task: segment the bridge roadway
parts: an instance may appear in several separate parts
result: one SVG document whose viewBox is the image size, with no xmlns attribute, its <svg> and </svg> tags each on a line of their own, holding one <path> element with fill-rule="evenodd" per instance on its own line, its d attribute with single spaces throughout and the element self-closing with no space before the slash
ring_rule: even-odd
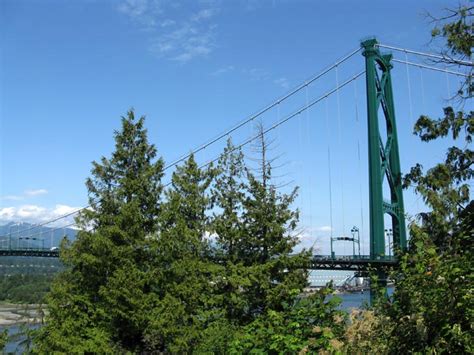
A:
<svg viewBox="0 0 474 355">
<path fill-rule="evenodd" d="M 45 248 L 23 248 L 21 249 L 0 249 L 0 256 L 14 256 L 37 257 L 51 257 L 55 258 L 59 257 L 59 249 L 52 250 Z"/>
<path fill-rule="evenodd" d="M 397 261 L 394 256 L 384 256 L 377 259 L 371 259 L 369 255 L 353 256 L 345 256 L 337 255 L 332 257 L 328 255 L 315 255 L 311 260 L 308 269 L 313 270 L 338 270 L 359 271 L 357 272 L 367 271 L 372 269 L 396 267 Z M 27 249 L 0 249 L 0 256 L 17 256 L 40 257 L 51 257 L 55 258 L 59 257 L 59 250 L 44 249 L 38 248 L 29 248 Z"/>
<path fill-rule="evenodd" d="M 358 255 L 354 256 L 350 255 L 337 255 L 332 257 L 324 255 L 314 255 L 310 262 L 309 270 L 345 270 L 359 272 L 365 272 L 382 268 L 383 269 L 388 269 L 397 265 L 398 263 L 397 259 L 393 256 L 382 256 L 376 259 L 372 259 L 369 255 Z"/>
</svg>

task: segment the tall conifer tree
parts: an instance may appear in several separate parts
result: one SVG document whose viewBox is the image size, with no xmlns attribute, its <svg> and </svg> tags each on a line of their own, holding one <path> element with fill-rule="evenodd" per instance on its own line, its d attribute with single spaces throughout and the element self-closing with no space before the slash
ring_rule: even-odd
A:
<svg viewBox="0 0 474 355">
<path fill-rule="evenodd" d="M 240 241 L 243 227 L 241 221 L 241 217 L 245 195 L 245 170 L 244 157 L 242 151 L 233 145 L 232 140 L 229 138 L 222 154 L 218 162 L 217 170 L 217 174 L 213 191 L 213 198 L 215 205 L 219 208 L 219 212 L 214 212 L 213 221 L 213 228 L 218 244 L 218 252 L 224 254 L 226 259 L 233 262 L 237 261 L 238 245 Z"/>
<path fill-rule="evenodd" d="M 276 188 L 271 182 L 272 169 L 267 158 L 267 147 L 263 134 L 263 130 L 260 126 L 261 137 L 260 144 L 260 170 L 257 178 L 244 164 L 242 153 L 229 141 L 218 166 L 219 174 L 216 180 L 214 195 L 219 212 L 215 215 L 214 220 L 218 251 L 222 253 L 226 268 L 225 279 L 221 284 L 227 316 L 232 323 L 245 325 L 267 309 L 282 309 L 283 305 L 291 302 L 306 284 L 306 273 L 303 269 L 310 255 L 306 253 L 295 256 L 290 255 L 298 242 L 294 231 L 297 225 L 298 212 L 290 209 L 296 195 L 296 190 L 288 195 L 278 193 Z"/>
<path fill-rule="evenodd" d="M 162 213 L 159 219 L 160 231 L 157 241 L 159 258 L 156 267 L 160 269 L 159 286 L 157 290 L 160 300 L 150 314 L 150 325 L 146 331 L 147 350 L 175 353 L 192 353 L 201 341 L 201 334 L 206 327 L 215 320 L 219 312 L 219 305 L 213 294 L 216 277 L 216 265 L 209 261 L 208 212 L 211 202 L 208 191 L 213 178 L 213 167 L 201 171 L 192 154 L 183 166 L 178 167 L 172 178 L 171 188 L 166 191 L 166 201 L 162 207 Z"/>
<path fill-rule="evenodd" d="M 143 349 L 143 330 L 148 326 L 147 308 L 152 306 L 154 297 L 150 292 L 154 281 L 151 272 L 153 257 L 150 246 L 151 236 L 157 232 L 162 187 L 163 161 L 157 158 L 156 148 L 148 143 L 147 132 L 144 126 L 144 117 L 137 119 L 132 109 L 122 120 L 122 129 L 115 132 L 115 149 L 110 159 L 102 157 L 101 162 L 93 162 L 92 177 L 85 182 L 89 192 L 90 209 L 83 210 L 77 221 L 84 229 L 79 232 L 76 241 L 71 245 L 62 244 L 60 256 L 67 269 L 57 279 L 48 298 L 49 314 L 37 340 L 39 351 L 57 351 L 69 353 L 118 351 L 122 349 L 136 351 Z"/>
<path fill-rule="evenodd" d="M 299 241 L 296 231 L 299 215 L 298 211 L 292 210 L 291 206 L 297 194 L 297 188 L 293 189 L 289 194 L 279 193 L 272 179 L 272 161 L 269 157 L 269 144 L 265 136 L 263 126 L 258 125 L 259 139 L 257 143 L 257 151 L 259 155 L 259 167 L 256 174 L 247 169 L 247 177 L 248 181 L 246 197 L 243 203 L 243 213 L 242 217 L 245 228 L 245 233 L 240 244 L 239 257 L 248 270 L 251 283 L 246 289 L 248 304 L 247 316 L 251 318 L 269 310 L 281 310 L 288 304 L 293 302 L 307 284 L 307 272 L 304 268 L 309 262 L 310 253 L 306 251 L 293 255 L 293 250 Z"/>
<path fill-rule="evenodd" d="M 223 307 L 228 321 L 233 324 L 240 324 L 243 320 L 244 315 L 248 309 L 248 303 L 242 292 L 243 288 L 249 283 L 241 257 L 243 239 L 245 234 L 245 226 L 242 219 L 243 209 L 243 204 L 246 194 L 246 173 L 243 152 L 233 144 L 230 137 L 217 165 L 217 174 L 212 194 L 215 208 L 213 213 L 212 226 L 213 234 L 216 240 L 215 248 L 215 255 L 224 267 L 222 278 L 216 286 L 223 299 Z"/>
</svg>

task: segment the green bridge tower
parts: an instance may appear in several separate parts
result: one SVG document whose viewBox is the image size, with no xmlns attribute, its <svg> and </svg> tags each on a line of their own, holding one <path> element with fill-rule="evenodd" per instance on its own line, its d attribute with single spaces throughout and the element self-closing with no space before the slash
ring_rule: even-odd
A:
<svg viewBox="0 0 474 355">
<path fill-rule="evenodd" d="M 399 152 L 394 104 L 391 76 L 391 54 L 381 54 L 374 38 L 361 43 L 366 66 L 366 75 L 368 134 L 369 182 L 370 228 L 370 259 L 385 259 L 385 237 L 384 214 L 391 216 L 393 236 L 393 245 L 395 249 L 406 249 L 407 244 L 406 233 Z M 390 196 L 384 200 L 384 178 L 388 179 L 385 190 Z M 385 131 L 379 128 L 385 123 Z M 379 277 L 385 278 L 379 272 Z"/>
</svg>

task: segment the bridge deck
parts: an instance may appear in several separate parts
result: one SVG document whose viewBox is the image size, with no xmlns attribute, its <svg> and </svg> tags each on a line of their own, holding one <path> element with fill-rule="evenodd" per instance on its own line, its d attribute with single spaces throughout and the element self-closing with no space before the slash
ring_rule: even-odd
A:
<svg viewBox="0 0 474 355">
<path fill-rule="evenodd" d="M 59 250 L 41 249 L 42 248 L 37 249 L 33 249 L 29 248 L 30 249 L 0 249 L 0 256 L 14 256 L 37 257 L 52 257 L 56 258 L 59 257 Z"/>
<path fill-rule="evenodd" d="M 373 259 L 369 256 L 365 255 L 361 256 L 336 256 L 314 255 L 310 262 L 309 269 L 312 270 L 337 270 L 362 271 L 367 271 L 372 268 L 374 269 L 382 267 L 383 268 L 389 268 L 397 265 L 397 260 L 392 256 L 385 256 L 377 259 Z M 33 249 L 0 249 L 0 256 L 14 256 L 37 257 L 50 257 L 55 258 L 59 257 L 59 250 L 41 249 Z"/>
<path fill-rule="evenodd" d="M 335 257 L 320 255 L 316 255 L 311 260 L 309 269 L 318 270 L 339 270 L 362 271 L 367 271 L 371 269 L 384 268 L 389 268 L 397 265 L 398 262 L 396 258 L 392 256 L 385 256 L 374 259 L 367 255 L 357 256 L 333 256 Z"/>
</svg>

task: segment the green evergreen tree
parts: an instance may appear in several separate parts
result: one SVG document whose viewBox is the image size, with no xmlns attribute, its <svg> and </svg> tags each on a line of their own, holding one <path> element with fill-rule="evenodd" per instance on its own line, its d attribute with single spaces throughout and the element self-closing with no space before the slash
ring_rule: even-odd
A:
<svg viewBox="0 0 474 355">
<path fill-rule="evenodd" d="M 241 219 L 243 208 L 243 202 L 245 198 L 245 168 L 244 157 L 242 151 L 233 145 L 232 140 L 229 138 L 226 146 L 218 161 L 217 173 L 213 190 L 213 199 L 214 203 L 219 209 L 219 213 L 214 212 L 212 224 L 219 248 L 216 250 L 228 261 L 235 263 L 238 259 L 238 244 L 241 239 L 243 228 Z"/>
<path fill-rule="evenodd" d="M 246 286 L 247 310 L 244 318 L 251 319 L 270 310 L 282 310 L 287 304 L 291 304 L 307 284 L 307 272 L 305 268 L 309 264 L 310 252 L 304 251 L 298 254 L 291 255 L 298 242 L 298 237 L 296 231 L 299 213 L 290 209 L 297 193 L 296 187 L 290 194 L 279 193 L 272 180 L 272 161 L 268 156 L 269 145 L 264 134 L 263 125 L 258 125 L 259 139 L 256 149 L 259 155 L 259 167 L 256 174 L 247 169 L 248 184 L 246 188 L 246 197 L 243 202 L 242 222 L 245 227 L 244 234 L 238 245 L 238 258 L 247 271 L 250 284 Z"/>
<path fill-rule="evenodd" d="M 192 154 L 182 167 L 178 167 L 172 178 L 172 186 L 166 193 L 166 201 L 163 205 L 160 217 L 160 231 L 157 241 L 159 258 L 156 266 L 159 270 L 159 286 L 156 291 L 159 301 L 150 313 L 150 324 L 146 331 L 145 339 L 148 345 L 147 350 L 171 353 L 192 353 L 202 340 L 202 332 L 219 317 L 220 311 L 219 299 L 214 296 L 214 285 L 216 284 L 219 267 L 209 260 L 210 256 L 208 218 L 207 213 L 210 207 L 211 201 L 208 191 L 214 175 L 213 167 L 201 171 Z"/>
<path fill-rule="evenodd" d="M 267 146 L 260 126 L 260 177 L 256 177 L 244 164 L 242 153 L 229 142 L 219 162 L 218 169 L 220 173 L 217 178 L 214 194 L 216 205 L 220 213 L 214 216 L 214 229 L 217 235 L 217 250 L 222 254 L 226 269 L 225 279 L 221 284 L 224 297 L 227 316 L 232 324 L 245 325 L 268 310 L 282 310 L 285 305 L 291 304 L 307 283 L 307 273 L 304 269 L 309 260 L 309 253 L 302 253 L 298 255 L 290 255 L 297 242 L 296 229 L 298 217 L 298 211 L 292 211 L 290 207 L 296 195 L 296 189 L 288 195 L 278 193 L 276 187 L 271 184 L 271 167 L 267 158 Z"/>
<path fill-rule="evenodd" d="M 245 168 L 244 157 L 241 149 L 234 146 L 230 138 L 217 164 L 217 173 L 212 193 L 214 209 L 212 221 L 212 230 L 215 241 L 214 253 L 216 257 L 225 267 L 220 282 L 216 285 L 223 298 L 223 306 L 225 310 L 227 320 L 232 324 L 240 324 L 248 306 L 242 294 L 242 287 L 248 283 L 247 275 L 243 271 L 243 266 L 239 255 L 241 247 L 240 245 L 245 233 L 245 226 L 242 221 L 243 203 L 245 196 Z"/>
<path fill-rule="evenodd" d="M 292 254 L 298 241 L 295 231 L 298 220 L 298 212 L 290 209 L 296 195 L 296 189 L 289 194 L 280 194 L 272 179 L 272 161 L 268 156 L 268 143 L 265 138 L 263 127 L 259 125 L 259 140 L 256 148 L 259 155 L 257 171 L 252 171 L 244 164 L 242 152 L 229 140 L 218 165 L 219 172 L 213 193 L 218 213 L 214 214 L 213 224 L 216 235 L 217 253 L 225 266 L 225 276 L 218 285 L 223 297 L 226 319 L 219 322 L 221 331 L 214 333 L 221 338 L 225 338 L 224 342 L 215 342 L 206 348 L 218 353 L 294 353 L 301 351 L 337 350 L 344 327 L 344 315 L 335 309 L 339 303 L 338 299 L 326 300 L 329 289 L 313 295 L 302 296 L 303 290 L 307 283 L 307 273 L 305 268 L 309 261 L 310 253 Z"/>
<path fill-rule="evenodd" d="M 115 132 L 115 149 L 110 159 L 103 157 L 100 162 L 93 162 L 92 177 L 85 182 L 89 192 L 90 209 L 83 210 L 77 221 L 83 228 L 72 245 L 62 244 L 61 249 L 61 258 L 67 269 L 55 281 L 47 300 L 49 314 L 46 319 L 46 325 L 40 330 L 36 341 L 39 352 L 59 352 L 72 353 L 126 351 L 140 351 L 144 349 L 144 333 L 149 321 L 149 310 L 155 303 L 156 296 L 151 291 L 156 285 L 154 278 L 153 236 L 157 233 L 160 208 L 160 197 L 162 190 L 163 161 L 156 158 L 156 148 L 148 142 L 143 116 L 137 120 L 132 109 L 122 120 L 122 130 Z"/>
</svg>

